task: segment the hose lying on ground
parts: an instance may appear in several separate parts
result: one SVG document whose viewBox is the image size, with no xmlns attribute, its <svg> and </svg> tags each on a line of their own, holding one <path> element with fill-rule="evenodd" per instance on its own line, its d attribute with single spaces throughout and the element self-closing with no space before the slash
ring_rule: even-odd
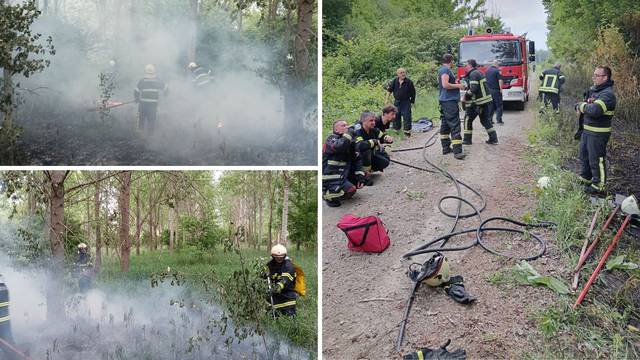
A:
<svg viewBox="0 0 640 360">
<path fill-rule="evenodd" d="M 486 207 L 486 200 L 482 194 L 471 186 L 456 178 L 449 172 L 433 163 L 427 158 L 427 148 L 435 144 L 437 132 L 428 138 L 423 146 L 419 147 L 391 150 L 391 152 L 404 152 L 422 149 L 423 160 L 434 169 L 420 167 L 393 159 L 389 161 L 403 166 L 431 173 L 439 174 L 452 181 L 456 188 L 457 194 L 444 196 L 439 199 L 438 208 L 442 214 L 455 220 L 448 233 L 424 244 L 403 255 L 405 259 L 416 255 L 434 252 L 459 251 L 466 250 L 474 246 L 479 245 L 488 252 L 500 256 L 521 260 L 534 260 L 545 254 L 546 248 L 545 241 L 535 234 L 529 233 L 540 245 L 540 250 L 534 255 L 523 257 L 513 256 L 491 249 L 483 238 L 484 232 L 491 231 L 527 234 L 525 230 L 517 228 L 501 227 L 485 227 L 489 223 L 495 221 L 502 221 L 511 223 L 520 227 L 554 227 L 555 223 L 543 221 L 536 223 L 526 223 L 503 217 L 493 217 L 483 220 L 481 213 Z M 455 247 L 444 247 L 452 237 L 473 232 L 477 235 L 472 243 L 463 246 Z M 479 227 L 455 231 L 460 219 L 473 217 L 478 216 L 480 223 Z M 462 196 L 461 187 L 467 188 L 481 200 L 479 208 Z M 448 200 L 457 200 L 457 207 L 455 213 L 450 213 L 443 209 L 443 203 Z M 466 204 L 474 210 L 467 213 L 461 213 L 462 203 Z M 440 243 L 439 247 L 432 246 Z"/>
</svg>

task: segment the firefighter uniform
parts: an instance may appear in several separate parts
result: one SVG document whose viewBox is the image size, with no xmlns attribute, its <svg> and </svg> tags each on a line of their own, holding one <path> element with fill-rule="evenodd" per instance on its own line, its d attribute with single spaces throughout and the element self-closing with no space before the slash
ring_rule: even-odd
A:
<svg viewBox="0 0 640 360">
<path fill-rule="evenodd" d="M 145 133 L 150 134 L 154 132 L 157 114 L 157 109 L 160 93 L 161 92 L 167 93 L 168 85 L 154 77 L 145 77 L 139 81 L 137 87 L 134 92 L 135 101 L 139 103 L 139 119 L 138 128 Z"/>
<path fill-rule="evenodd" d="M 583 129 L 580 141 L 580 149 L 579 153 L 582 163 L 581 177 L 590 184 L 585 190 L 588 192 L 600 192 L 604 191 L 605 187 L 607 168 L 606 161 L 606 147 L 611 134 L 612 124 L 612 119 L 616 105 L 616 99 L 613 88 L 614 82 L 609 80 L 601 85 L 592 87 L 587 94 L 588 102 L 580 102 L 576 107 L 584 116 Z"/>
<path fill-rule="evenodd" d="M 477 68 L 472 68 L 465 76 L 465 80 L 468 84 L 469 89 L 465 95 L 464 100 L 466 111 L 464 122 L 464 127 L 463 144 L 468 145 L 472 145 L 473 123 L 477 115 L 482 125 L 486 130 L 489 138 L 486 142 L 492 144 L 497 144 L 498 142 L 496 130 L 494 128 L 491 119 L 491 108 L 492 96 L 487 86 L 485 76 Z"/>
<path fill-rule="evenodd" d="M 291 316 L 296 315 L 296 305 L 297 293 L 295 290 L 295 285 L 296 273 L 292 262 L 289 257 L 286 257 L 283 262 L 279 263 L 273 258 L 267 265 L 269 272 L 269 276 L 272 283 L 272 293 L 274 306 L 274 309 L 283 314 Z"/>
<path fill-rule="evenodd" d="M 542 82 L 538 90 L 541 95 L 544 106 L 547 107 L 549 102 L 551 102 L 552 107 L 555 112 L 559 112 L 560 93 L 560 89 L 565 80 L 565 77 L 558 68 L 554 67 L 543 71 L 539 77 Z"/>
<path fill-rule="evenodd" d="M 206 87 L 210 85 L 212 81 L 211 70 L 208 70 L 201 66 L 197 66 L 192 69 L 192 81 L 193 85 L 197 88 L 202 88 Z"/>
<path fill-rule="evenodd" d="M 368 133 L 361 127 L 355 131 L 356 140 L 356 150 L 362 160 L 362 166 L 365 172 L 382 171 L 390 165 L 390 157 L 380 145 L 384 142 L 385 133 L 376 128 L 372 128 Z"/>
<path fill-rule="evenodd" d="M 338 134 L 334 133 L 328 136 L 323 147 L 323 159 L 322 164 L 323 168 L 322 183 L 323 199 L 331 206 L 339 206 L 341 200 L 349 199 L 356 193 L 356 183 L 364 181 L 364 172 L 362 168 L 361 159 L 356 157 L 355 148 L 355 136 L 352 130 L 344 134 Z"/>
<path fill-rule="evenodd" d="M 487 80 L 486 84 L 491 94 L 493 102 L 492 105 L 490 118 L 492 119 L 494 113 L 496 116 L 496 122 L 499 124 L 503 124 L 502 118 L 503 116 L 503 106 L 502 95 L 499 83 L 503 78 L 498 67 L 494 65 L 490 65 L 487 69 L 485 76 Z"/>
<path fill-rule="evenodd" d="M 458 89 L 445 89 L 441 83 L 442 75 L 446 73 L 449 77 L 448 83 L 455 84 L 455 76 L 448 66 L 442 66 L 438 71 L 439 107 L 441 116 L 440 137 L 441 143 L 443 150 L 443 154 L 453 153 L 458 154 L 462 154 L 462 141 L 458 102 L 459 103 L 460 93 Z"/>
</svg>

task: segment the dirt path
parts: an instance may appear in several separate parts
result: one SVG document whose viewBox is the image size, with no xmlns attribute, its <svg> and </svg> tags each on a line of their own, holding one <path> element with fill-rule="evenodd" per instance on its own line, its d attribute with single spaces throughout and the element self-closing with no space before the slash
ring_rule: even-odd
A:
<svg viewBox="0 0 640 360">
<path fill-rule="evenodd" d="M 437 210 L 438 200 L 442 195 L 455 194 L 455 188 L 441 176 L 415 170 L 392 163 L 383 174 L 374 178 L 375 184 L 358 192 L 355 197 L 338 208 L 323 207 L 323 353 L 325 359 L 386 359 L 399 357 L 395 350 L 395 342 L 411 283 L 405 273 L 410 261 L 401 261 L 401 255 L 422 243 L 449 231 L 452 221 Z M 519 354 L 534 350 L 538 342 L 530 312 L 554 301 L 554 294 L 546 288 L 494 285 L 487 280 L 498 270 L 512 268 L 516 262 L 497 257 L 477 247 L 462 252 L 447 253 L 453 274 L 464 275 L 466 289 L 478 299 L 474 305 L 466 306 L 453 302 L 442 289 L 420 286 L 408 321 L 401 355 L 421 347 L 437 347 L 451 338 L 450 351 L 463 347 L 470 358 L 517 358 Z M 530 190 L 535 184 L 534 174 L 523 159 L 527 149 L 527 131 L 532 127 L 536 105 L 532 95 L 526 111 L 505 111 L 504 126 L 496 126 L 500 142 L 499 146 L 485 145 L 486 134 L 476 119 L 473 146 L 465 146 L 468 158 L 461 162 L 449 155 L 444 158 L 439 144 L 428 149 L 428 155 L 433 162 L 444 166 L 457 177 L 482 192 L 489 204 L 482 217 L 503 216 L 519 219 L 535 206 Z M 345 235 L 335 226 L 340 217 L 348 213 L 360 216 L 378 214 L 388 227 L 392 245 L 381 255 L 353 253 L 347 249 Z M 552 265 L 559 259 L 558 249 L 549 243 L 547 253 L 531 264 L 542 274 L 554 273 Z M 425 165 L 419 151 L 395 154 L 395 159 L 421 166 Z M 419 146 L 436 130 L 403 142 L 402 147 Z M 477 226 L 477 219 L 468 219 L 459 224 L 458 229 Z M 552 242 L 552 234 L 546 232 L 544 238 Z M 423 255 L 412 260 L 422 262 L 427 258 Z"/>
</svg>

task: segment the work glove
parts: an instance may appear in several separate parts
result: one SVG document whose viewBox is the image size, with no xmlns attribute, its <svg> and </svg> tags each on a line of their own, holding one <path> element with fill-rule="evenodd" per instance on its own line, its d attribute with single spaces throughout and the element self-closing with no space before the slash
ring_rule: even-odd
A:
<svg viewBox="0 0 640 360">
<path fill-rule="evenodd" d="M 433 359 L 434 360 L 438 359 L 465 360 L 466 358 L 466 352 L 462 349 L 458 349 L 453 352 L 449 352 L 446 348 L 450 343 L 452 341 L 448 340 L 443 346 L 437 349 L 423 348 L 417 351 L 407 355 L 403 355 L 403 360 Z"/>
</svg>

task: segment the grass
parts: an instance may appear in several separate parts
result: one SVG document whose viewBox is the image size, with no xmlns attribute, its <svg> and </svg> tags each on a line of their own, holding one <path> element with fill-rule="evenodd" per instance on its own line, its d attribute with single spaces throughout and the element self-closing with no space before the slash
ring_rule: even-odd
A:
<svg viewBox="0 0 640 360">
<path fill-rule="evenodd" d="M 218 282 L 224 281 L 232 276 L 234 272 L 240 270 L 239 258 L 236 254 L 217 249 L 209 252 L 186 250 L 169 253 L 168 251 L 146 252 L 138 256 L 132 254 L 130 262 L 130 269 L 128 273 L 124 274 L 120 272 L 118 258 L 110 257 L 103 260 L 102 270 L 97 282 L 120 291 L 131 293 L 139 292 L 144 293 L 148 288 L 140 288 L 140 282 L 150 282 L 152 275 L 166 271 L 168 267 L 183 274 L 188 281 L 187 285 L 198 291 L 201 279 L 213 277 Z M 305 272 L 307 295 L 303 298 L 299 298 L 297 309 L 297 315 L 295 319 L 280 318 L 275 321 L 267 320 L 267 326 L 274 332 L 284 336 L 292 343 L 301 346 L 315 354 L 317 346 L 317 317 L 318 311 L 317 254 L 315 249 L 303 249 L 299 251 L 290 248 L 289 255 L 295 263 L 302 267 Z M 268 254 L 265 250 L 243 249 L 243 255 L 247 263 L 263 257 L 265 264 L 268 260 Z M 234 299 L 223 299 L 227 302 Z"/>
<path fill-rule="evenodd" d="M 638 271 L 627 273 L 628 279 L 621 290 L 614 293 L 598 280 L 593 284 L 585 300 L 576 311 L 571 308 L 578 294 L 560 296 L 554 305 L 535 311 L 531 316 L 544 340 L 542 347 L 532 354 L 523 354 L 523 358 L 540 359 L 573 358 L 601 358 L 618 359 L 639 358 L 637 343 L 640 339 L 639 335 L 628 330 L 627 326 L 631 317 L 637 315 L 639 310 L 634 308 L 629 287 L 638 291 Z M 538 205 L 533 217 L 554 222 L 558 225 L 556 231 L 556 244 L 560 250 L 559 273 L 569 274 L 577 262 L 584 237 L 596 207 L 590 203 L 584 194 L 577 175 L 562 167 L 576 156 L 578 144 L 573 139 L 571 123 L 575 121 L 574 114 L 569 112 L 558 115 L 540 115 L 535 127 L 529 135 L 530 149 L 527 160 L 534 165 L 539 176 L 549 176 L 551 180 L 550 186 L 544 190 L 535 189 Z M 581 273 L 581 287 L 585 283 L 604 251 L 605 245 L 600 245 Z M 632 245 L 623 250 L 619 245 L 610 258 L 625 253 L 629 261 L 638 262 L 637 246 Z M 488 281 L 495 284 L 511 283 L 508 274 L 496 273 L 488 277 Z M 607 244 L 614 234 L 610 231 L 602 236 L 600 244 Z M 598 224 L 602 224 L 609 210 L 603 209 Z M 598 278 L 603 277 L 603 271 Z"/>
</svg>

